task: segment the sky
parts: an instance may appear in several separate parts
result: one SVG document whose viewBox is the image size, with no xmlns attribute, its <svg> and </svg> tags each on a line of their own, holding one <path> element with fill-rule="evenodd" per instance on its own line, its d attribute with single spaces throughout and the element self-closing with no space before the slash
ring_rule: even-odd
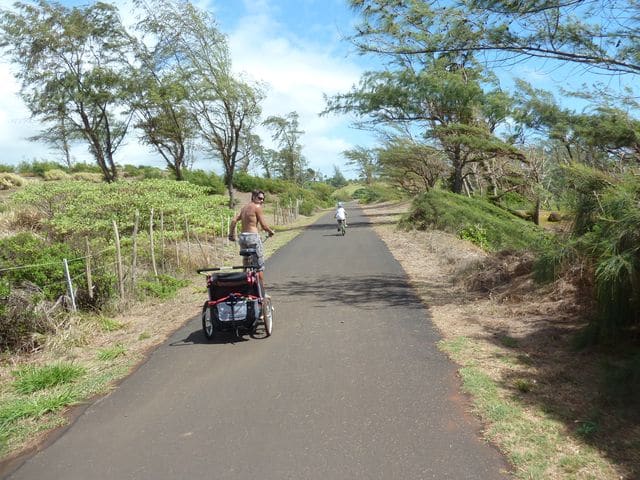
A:
<svg viewBox="0 0 640 480">
<path fill-rule="evenodd" d="M 358 19 L 343 0 L 192 0 L 200 7 L 213 13 L 221 31 L 227 35 L 235 70 L 253 80 L 263 82 L 268 86 L 263 104 L 263 118 L 273 115 L 284 116 L 293 111 L 298 112 L 302 136 L 303 154 L 311 168 L 327 176 L 333 175 L 336 165 L 347 178 L 354 178 L 357 173 L 344 166 L 343 151 L 359 146 L 372 147 L 377 142 L 372 134 L 351 127 L 352 117 L 332 115 L 319 116 L 325 105 L 324 95 L 348 92 L 367 69 L 376 69 L 375 59 L 359 56 L 345 39 Z M 38 124 L 29 119 L 29 113 L 18 96 L 19 86 L 12 73 L 12 66 L 0 60 L 0 163 L 17 164 L 23 161 L 46 160 L 62 161 L 62 155 L 44 145 L 31 142 L 27 139 L 38 132 Z M 558 92 L 560 87 L 579 90 L 584 82 L 603 81 L 613 89 L 622 88 L 617 77 L 587 78 L 576 66 L 557 68 L 550 64 L 527 62 L 498 72 L 502 84 L 508 91 L 513 85 L 513 77 L 524 78 L 538 88 Z M 116 163 L 165 167 L 164 161 L 148 147 L 140 145 L 133 135 L 116 153 Z M 221 172 L 222 168 L 219 162 L 201 155 L 193 167 Z M 75 161 L 93 162 L 84 145 L 76 145 L 71 153 Z M 117 0 L 112 3 L 118 6 L 125 23 L 131 22 L 130 0 Z M 63 0 L 62 4 L 69 6 L 88 4 L 88 0 Z M 258 131 L 266 145 L 271 147 L 269 131 L 263 129 Z M 10 8 L 14 0 L 0 0 L 0 8 Z M 262 174 L 258 168 L 250 173 Z"/>
<path fill-rule="evenodd" d="M 343 151 L 360 145 L 369 146 L 375 141 L 370 134 L 350 127 L 351 119 L 345 116 L 318 116 L 325 106 L 324 96 L 349 91 L 364 71 L 366 60 L 350 51 L 349 45 L 344 39 L 356 18 L 343 0 L 199 0 L 195 4 L 212 12 L 218 21 L 219 27 L 228 37 L 234 70 L 253 80 L 267 83 L 267 95 L 262 105 L 264 118 L 273 115 L 284 116 L 293 111 L 298 112 L 301 129 L 305 132 L 302 136 L 303 153 L 310 168 L 332 177 L 336 164 L 345 176 L 353 177 L 355 173 L 344 166 Z M 30 119 L 30 115 L 18 95 L 19 85 L 12 72 L 16 67 L 0 60 L 0 138 L 0 163 L 15 165 L 23 161 L 42 160 L 63 161 L 61 154 L 27 139 L 38 132 L 39 125 Z M 116 162 L 122 164 L 165 166 L 164 161 L 147 146 L 141 145 L 133 135 L 115 154 Z M 195 162 L 195 167 L 221 172 L 220 162 L 202 157 Z M 71 152 L 75 161 L 92 161 L 84 145 L 76 145 Z M 119 0 L 112 3 L 118 7 L 126 24 L 130 2 Z M 268 147 L 270 140 L 270 132 L 263 130 L 258 132 Z M 87 1 L 60 1 L 65 6 L 85 5 Z M 0 0 L 0 8 L 10 8 L 14 0 Z M 251 173 L 262 174 L 259 168 Z"/>
</svg>

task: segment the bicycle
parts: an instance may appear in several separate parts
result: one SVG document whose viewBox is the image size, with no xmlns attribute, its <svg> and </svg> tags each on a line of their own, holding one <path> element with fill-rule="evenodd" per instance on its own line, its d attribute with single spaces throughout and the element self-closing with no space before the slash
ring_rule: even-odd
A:
<svg viewBox="0 0 640 480">
<path fill-rule="evenodd" d="M 346 234 L 346 221 L 344 220 L 338 219 L 338 231 L 342 237 L 343 236 Z"/>
<path fill-rule="evenodd" d="M 266 337 L 271 336 L 273 328 L 273 307 L 271 298 L 266 292 L 258 274 L 259 268 L 256 246 L 239 250 L 243 260 L 243 265 L 238 266 L 211 267 L 199 269 L 196 272 L 207 276 L 208 300 L 204 303 L 202 313 L 202 324 L 204 333 L 207 339 L 212 340 L 217 332 L 234 331 L 238 337 L 241 331 L 255 333 L 260 323 L 264 326 Z M 221 273 L 212 273 L 239 269 L 243 272 Z"/>
</svg>

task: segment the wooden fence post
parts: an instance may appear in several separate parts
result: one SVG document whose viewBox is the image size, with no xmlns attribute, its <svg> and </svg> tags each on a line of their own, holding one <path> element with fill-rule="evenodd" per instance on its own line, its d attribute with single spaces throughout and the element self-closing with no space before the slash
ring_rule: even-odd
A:
<svg viewBox="0 0 640 480">
<path fill-rule="evenodd" d="M 88 294 L 90 299 L 93 299 L 94 296 L 93 291 L 92 277 L 91 264 L 91 254 L 88 237 L 85 237 L 86 256 L 85 260 L 85 269 L 87 281 Z"/>
<path fill-rule="evenodd" d="M 191 260 L 191 251 L 190 236 L 188 220 L 185 216 L 185 229 L 187 245 L 187 250 L 189 261 Z"/>
<path fill-rule="evenodd" d="M 176 258 L 176 267 L 179 268 L 180 266 L 180 254 L 179 247 L 178 232 L 176 222 L 174 217 L 173 222 L 173 228 L 175 236 L 175 240 Z"/>
<path fill-rule="evenodd" d="M 116 252 L 116 265 L 118 281 L 119 291 L 121 299 L 124 299 L 125 295 L 123 275 L 122 257 L 121 254 L 120 239 L 117 224 L 115 219 L 112 221 L 113 225 L 115 238 Z"/>
<path fill-rule="evenodd" d="M 134 220 L 134 227 L 132 235 L 132 254 L 131 277 L 131 290 L 133 291 L 135 288 L 136 279 L 137 259 L 137 237 L 139 225 L 139 212 L 136 208 Z"/>
<path fill-rule="evenodd" d="M 154 244 L 153 227 L 153 222 L 154 210 L 152 207 L 150 214 L 149 239 L 150 237 L 150 249 L 152 265 L 155 277 L 158 278 L 158 273 L 156 265 L 155 252 Z"/>
<path fill-rule="evenodd" d="M 163 211 L 161 211 L 160 216 L 160 226 L 161 248 L 161 269 L 164 274 L 165 271 L 165 245 L 164 224 L 164 220 Z"/>
</svg>

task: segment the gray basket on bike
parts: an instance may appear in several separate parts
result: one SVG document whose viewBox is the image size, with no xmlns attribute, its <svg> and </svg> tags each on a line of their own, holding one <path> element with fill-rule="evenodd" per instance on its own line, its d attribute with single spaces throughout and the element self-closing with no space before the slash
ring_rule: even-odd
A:
<svg viewBox="0 0 640 480">
<path fill-rule="evenodd" d="M 260 305 L 258 299 L 257 279 L 255 273 L 247 272 L 236 272 L 232 273 L 222 273 L 211 276 L 208 283 L 209 299 L 212 320 L 217 323 L 219 327 L 228 326 L 242 326 L 249 327 L 259 320 L 260 314 Z"/>
</svg>

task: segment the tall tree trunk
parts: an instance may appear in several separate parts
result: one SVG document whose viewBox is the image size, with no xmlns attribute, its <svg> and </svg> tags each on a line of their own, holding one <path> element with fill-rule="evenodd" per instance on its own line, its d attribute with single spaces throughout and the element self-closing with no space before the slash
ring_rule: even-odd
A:
<svg viewBox="0 0 640 480">
<path fill-rule="evenodd" d="M 539 197 L 537 197 L 535 201 L 535 203 L 533 215 L 533 221 L 536 225 L 540 225 L 540 217 L 541 201 Z"/>
</svg>

